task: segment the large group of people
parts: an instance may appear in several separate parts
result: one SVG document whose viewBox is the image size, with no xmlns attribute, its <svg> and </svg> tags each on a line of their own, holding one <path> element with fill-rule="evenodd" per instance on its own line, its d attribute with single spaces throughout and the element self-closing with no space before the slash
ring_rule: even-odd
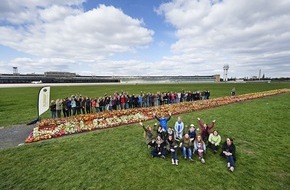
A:
<svg viewBox="0 0 290 190">
<path fill-rule="evenodd" d="M 214 119 L 210 125 L 202 122 L 200 118 L 197 118 L 199 128 L 195 128 L 194 124 L 190 124 L 189 130 L 180 117 L 179 116 L 173 127 L 168 127 L 168 122 L 171 118 L 171 113 L 169 112 L 166 118 L 164 114 L 159 117 L 155 114 L 153 115 L 159 123 L 155 123 L 153 127 L 149 126 L 145 127 L 141 121 L 140 124 L 144 130 L 144 137 L 148 148 L 152 149 L 150 152 L 153 157 L 157 157 L 164 158 L 170 154 L 172 165 L 179 165 L 178 152 L 187 160 L 193 161 L 195 155 L 197 156 L 201 163 L 205 164 L 205 155 L 208 148 L 212 150 L 215 155 L 219 150 L 221 142 L 221 137 L 217 130 L 210 131 L 215 127 L 215 121 Z M 74 95 L 62 99 L 52 100 L 50 106 L 51 118 L 56 119 L 54 118 L 68 117 L 79 114 L 97 113 L 100 112 L 124 109 L 157 106 L 167 104 L 171 104 L 205 99 L 209 99 L 210 95 L 210 91 L 206 90 L 207 91 L 191 91 L 173 92 L 141 93 L 137 95 L 127 93 L 122 91 L 121 93 L 116 92 L 112 95 L 105 94 L 104 96 L 92 98 L 79 95 Z M 221 147 L 221 151 L 220 155 L 226 159 L 227 165 L 230 171 L 234 172 L 236 158 L 235 153 L 236 148 L 232 138 L 227 138 Z M 231 95 L 235 96 L 235 89 L 232 89 Z"/>
<path fill-rule="evenodd" d="M 60 99 L 52 100 L 50 106 L 51 118 L 69 117 L 73 115 L 107 111 L 127 109 L 131 108 L 146 107 L 157 106 L 166 104 L 170 104 L 189 101 L 193 101 L 205 99 L 209 99 L 210 95 L 210 91 L 206 90 L 207 91 L 190 91 L 172 92 L 168 92 L 146 93 L 142 92 L 136 95 L 125 92 L 116 92 L 112 95 L 105 95 L 101 97 L 97 97 L 93 98 L 80 95 L 72 95 L 72 96 Z"/>
<path fill-rule="evenodd" d="M 205 155 L 208 147 L 216 155 L 221 147 L 220 155 L 226 159 L 226 164 L 230 172 L 234 172 L 236 158 L 235 154 L 236 148 L 233 142 L 233 138 L 227 138 L 225 142 L 221 144 L 221 137 L 217 130 L 210 131 L 215 127 L 215 121 L 214 119 L 210 125 L 202 122 L 200 118 L 197 118 L 197 121 L 200 127 L 195 128 L 194 124 L 190 124 L 189 130 L 184 124 L 180 116 L 175 123 L 174 127 L 168 126 L 168 122 L 171 118 L 171 113 L 169 112 L 166 118 L 163 114 L 159 117 L 155 114 L 152 115 L 159 121 L 159 124 L 155 123 L 153 127 L 149 126 L 145 127 L 141 121 L 140 124 L 144 130 L 144 136 L 146 143 L 147 147 L 150 149 L 150 153 L 152 157 L 164 158 L 169 155 L 171 157 L 171 161 L 173 165 L 178 165 L 179 161 L 178 157 L 182 156 L 185 160 L 193 161 L 195 156 L 199 159 L 201 163 L 205 164 Z"/>
</svg>

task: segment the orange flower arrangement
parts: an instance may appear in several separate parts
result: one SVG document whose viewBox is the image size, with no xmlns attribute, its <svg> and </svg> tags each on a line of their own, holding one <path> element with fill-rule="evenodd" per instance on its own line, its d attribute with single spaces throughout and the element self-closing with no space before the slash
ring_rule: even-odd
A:
<svg viewBox="0 0 290 190">
<path fill-rule="evenodd" d="M 231 96 L 221 97 L 213 99 L 196 101 L 190 102 L 184 102 L 173 104 L 169 104 L 153 107 L 136 108 L 123 110 L 106 111 L 104 112 L 87 114 L 83 115 L 78 115 L 71 117 L 67 118 L 51 119 L 45 119 L 39 122 L 27 138 L 25 142 L 29 143 L 71 134 L 107 128 L 115 127 L 120 126 L 127 124 L 131 124 L 154 119 L 153 113 L 157 113 L 159 115 L 166 114 L 170 112 L 174 115 L 196 111 L 230 104 L 264 97 L 269 96 L 275 95 L 283 93 L 289 93 L 290 89 L 279 89 L 269 91 L 246 94 L 241 95 L 237 96 Z"/>
</svg>

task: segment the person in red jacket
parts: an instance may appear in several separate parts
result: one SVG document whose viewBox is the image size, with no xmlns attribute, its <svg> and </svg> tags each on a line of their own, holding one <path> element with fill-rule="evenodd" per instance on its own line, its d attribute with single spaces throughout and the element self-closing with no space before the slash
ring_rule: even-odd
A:
<svg viewBox="0 0 290 190">
<path fill-rule="evenodd" d="M 200 118 L 197 118 L 199 124 L 201 129 L 201 135 L 204 142 L 207 142 L 208 140 L 208 138 L 210 134 L 210 130 L 214 127 L 215 123 L 215 121 L 214 119 L 209 127 L 206 123 L 203 124 Z"/>
</svg>

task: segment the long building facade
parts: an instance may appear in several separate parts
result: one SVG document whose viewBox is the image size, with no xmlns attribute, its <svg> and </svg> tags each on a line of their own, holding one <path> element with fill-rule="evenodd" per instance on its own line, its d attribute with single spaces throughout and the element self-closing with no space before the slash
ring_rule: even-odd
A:
<svg viewBox="0 0 290 190">
<path fill-rule="evenodd" d="M 19 83 L 32 83 L 38 81 L 42 83 L 136 83 L 134 84 L 143 83 L 182 83 L 205 82 L 210 82 L 208 83 L 220 82 L 220 75 L 202 76 L 80 76 L 75 73 L 65 72 L 46 72 L 43 74 L 20 74 L 16 73 L 12 74 L 0 74 L 0 84 Z"/>
</svg>

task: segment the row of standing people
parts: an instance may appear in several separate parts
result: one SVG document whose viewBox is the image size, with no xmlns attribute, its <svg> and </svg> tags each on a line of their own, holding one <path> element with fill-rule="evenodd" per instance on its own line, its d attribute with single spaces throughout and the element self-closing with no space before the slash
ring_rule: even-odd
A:
<svg viewBox="0 0 290 190">
<path fill-rule="evenodd" d="M 185 92 L 184 91 L 180 92 L 156 93 L 142 93 L 138 95 L 133 94 L 131 95 L 125 92 L 120 93 L 116 92 L 111 96 L 107 96 L 101 97 L 92 98 L 75 95 L 62 99 L 52 100 L 50 106 L 51 117 L 54 118 L 66 117 L 73 115 L 90 113 L 125 109 L 140 107 L 146 107 L 183 102 L 188 101 L 192 101 L 204 99 L 209 99 L 210 95 L 210 91 L 206 90 L 201 92 L 199 91 L 193 92 L 189 91 Z"/>
<path fill-rule="evenodd" d="M 180 150 L 184 159 L 193 160 L 193 155 L 197 155 L 199 159 L 202 163 L 205 163 L 205 159 L 204 156 L 206 152 L 207 147 L 211 149 L 215 155 L 217 153 L 221 142 L 221 137 L 216 129 L 211 134 L 210 130 L 215 126 L 215 121 L 214 119 L 209 127 L 206 123 L 203 124 L 199 117 L 197 119 L 201 130 L 201 134 L 198 134 L 199 128 L 195 128 L 194 124 L 191 124 L 187 132 L 180 117 L 179 116 L 173 128 L 169 126 L 167 130 L 167 123 L 171 117 L 171 113 L 169 113 L 169 117 L 165 117 L 163 116 L 159 118 L 154 114 L 154 115 L 160 123 L 156 130 L 156 139 L 154 136 L 154 129 L 149 126 L 145 127 L 142 122 L 139 124 L 143 126 L 144 131 L 144 135 L 148 148 L 153 147 L 153 149 L 151 152 L 152 157 L 158 157 L 165 158 L 165 156 L 170 154 L 171 158 L 172 164 L 178 165 L 178 156 L 177 152 Z M 235 156 L 235 146 L 232 138 L 228 138 L 222 145 L 222 151 L 220 155 L 226 158 L 227 162 L 227 166 L 230 171 L 234 171 L 236 157 Z M 154 126 L 154 128 L 157 126 L 157 122 Z"/>
</svg>

